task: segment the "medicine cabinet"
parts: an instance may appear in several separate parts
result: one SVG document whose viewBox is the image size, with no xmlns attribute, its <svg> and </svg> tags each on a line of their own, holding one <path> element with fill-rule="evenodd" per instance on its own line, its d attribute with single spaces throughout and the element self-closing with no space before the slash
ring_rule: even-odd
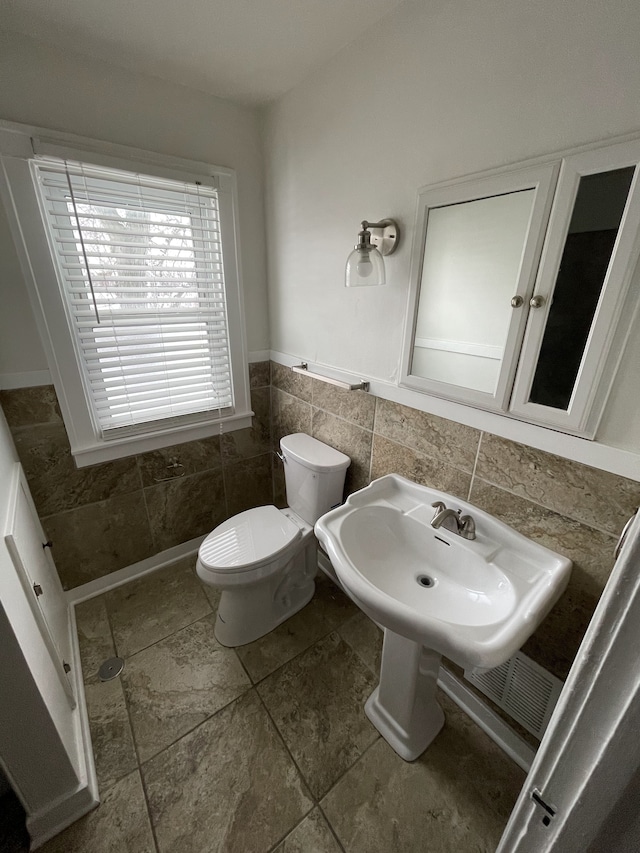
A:
<svg viewBox="0 0 640 853">
<path fill-rule="evenodd" d="M 640 286 L 630 287 L 640 248 L 640 189 L 638 177 L 640 139 L 591 149 L 537 163 L 438 185 L 419 191 L 401 379 L 402 386 L 503 413 L 580 436 L 594 437 L 633 316 Z"/>
</svg>

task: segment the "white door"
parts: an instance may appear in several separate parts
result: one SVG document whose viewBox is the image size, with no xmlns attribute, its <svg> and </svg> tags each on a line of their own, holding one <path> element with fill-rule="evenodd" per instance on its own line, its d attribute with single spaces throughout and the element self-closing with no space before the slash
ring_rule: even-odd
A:
<svg viewBox="0 0 640 853">
<path fill-rule="evenodd" d="M 637 734 L 640 717 L 640 667 L 637 662 L 640 649 L 640 516 L 639 512 L 628 526 L 627 537 L 577 655 L 549 725 L 496 853 L 620 853 L 627 853 L 640 847 L 628 847 L 628 839 L 617 849 L 608 843 L 602 846 L 597 837 L 609 815 L 640 767 L 640 739 Z M 624 836 L 624 827 L 620 827 L 620 837 Z"/>
</svg>

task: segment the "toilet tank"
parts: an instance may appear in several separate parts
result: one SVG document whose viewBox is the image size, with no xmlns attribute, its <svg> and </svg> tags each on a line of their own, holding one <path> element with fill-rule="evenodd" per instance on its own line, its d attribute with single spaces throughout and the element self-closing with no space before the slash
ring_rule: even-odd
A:
<svg viewBox="0 0 640 853">
<path fill-rule="evenodd" d="M 316 439 L 304 433 L 297 433 L 281 438 L 280 446 L 285 459 L 284 467 L 287 499 L 288 506 L 312 526 L 325 513 L 342 502 L 346 471 L 351 461 L 348 456 Z"/>
</svg>

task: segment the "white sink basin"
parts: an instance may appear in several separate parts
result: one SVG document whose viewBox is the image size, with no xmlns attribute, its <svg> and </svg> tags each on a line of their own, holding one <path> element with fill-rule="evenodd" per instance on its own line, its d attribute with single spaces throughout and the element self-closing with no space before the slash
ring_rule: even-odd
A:
<svg viewBox="0 0 640 853">
<path fill-rule="evenodd" d="M 566 587 L 572 561 L 533 542 L 486 513 L 451 496 L 418 485 L 395 474 L 384 476 L 350 497 L 345 504 L 323 516 L 316 524 L 316 534 L 328 553 L 341 582 L 364 611 L 383 626 L 441 652 L 462 666 L 495 667 L 507 660 L 535 630 Z M 444 527 L 435 530 L 430 524 L 435 512 L 431 504 L 439 500 L 474 517 L 477 537 L 471 542 Z"/>
<path fill-rule="evenodd" d="M 399 678 L 410 679 L 413 694 L 425 695 L 424 684 L 418 689 L 421 674 L 434 680 L 443 654 L 464 667 L 492 668 L 506 661 L 533 633 L 567 586 L 572 561 L 530 540 L 488 514 L 452 496 L 420 486 L 393 473 L 379 479 L 349 497 L 346 503 L 320 518 L 314 530 L 327 551 L 340 581 L 361 609 L 386 629 L 380 686 L 367 704 L 367 713 L 401 755 L 406 756 L 379 725 L 382 714 L 386 728 L 392 723 L 404 731 L 404 740 L 412 740 L 411 720 L 399 721 L 398 716 L 432 716 L 431 730 L 440 718 L 431 701 L 425 706 L 391 710 L 380 705 L 384 693 L 388 694 L 388 704 L 398 706 Z M 446 527 L 432 528 L 436 500 L 474 518 L 477 538 L 468 541 Z M 415 753 L 411 743 L 404 753 Z"/>
</svg>

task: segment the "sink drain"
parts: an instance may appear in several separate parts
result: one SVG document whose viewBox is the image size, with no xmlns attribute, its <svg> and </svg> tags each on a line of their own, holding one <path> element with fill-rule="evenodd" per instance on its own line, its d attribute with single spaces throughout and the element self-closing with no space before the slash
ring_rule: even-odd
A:
<svg viewBox="0 0 640 853">
<path fill-rule="evenodd" d="M 434 586 L 435 584 L 434 580 L 429 576 L 425 575 L 421 575 L 416 579 L 421 586 L 429 588 Z"/>
</svg>

